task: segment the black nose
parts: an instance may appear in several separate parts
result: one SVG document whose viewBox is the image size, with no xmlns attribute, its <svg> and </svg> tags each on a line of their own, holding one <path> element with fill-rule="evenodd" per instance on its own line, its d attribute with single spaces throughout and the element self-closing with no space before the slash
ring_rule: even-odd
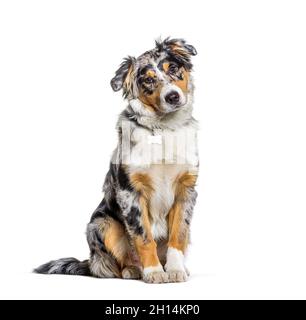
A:
<svg viewBox="0 0 306 320">
<path fill-rule="evenodd" d="M 178 103 L 180 99 L 180 98 L 179 94 L 175 91 L 171 91 L 170 93 L 166 95 L 165 100 L 168 103 L 172 105 L 174 105 L 178 104 Z"/>
</svg>

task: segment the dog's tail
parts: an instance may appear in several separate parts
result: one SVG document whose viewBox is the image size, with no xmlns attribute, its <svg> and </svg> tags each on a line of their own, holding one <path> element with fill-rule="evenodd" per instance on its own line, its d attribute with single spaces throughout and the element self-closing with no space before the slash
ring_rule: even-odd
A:
<svg viewBox="0 0 306 320">
<path fill-rule="evenodd" d="M 74 275 L 87 276 L 91 276 L 91 274 L 89 264 L 89 260 L 81 261 L 78 260 L 74 258 L 65 258 L 57 260 L 48 262 L 49 263 L 44 264 L 37 268 L 33 271 L 34 273 L 45 274 L 57 274 Z"/>
</svg>

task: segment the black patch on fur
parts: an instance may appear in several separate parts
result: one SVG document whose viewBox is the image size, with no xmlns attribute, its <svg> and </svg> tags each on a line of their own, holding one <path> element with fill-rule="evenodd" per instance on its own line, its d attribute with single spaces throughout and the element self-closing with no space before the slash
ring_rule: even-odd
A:
<svg viewBox="0 0 306 320">
<path fill-rule="evenodd" d="M 117 169 L 117 177 L 120 188 L 123 190 L 133 191 L 133 189 L 130 183 L 130 182 L 129 178 L 122 165 L 119 165 Z M 112 166 L 114 166 L 113 164 Z"/>
<path fill-rule="evenodd" d="M 94 212 L 91 217 L 90 223 L 92 223 L 95 219 L 100 218 L 105 218 L 106 216 L 105 210 L 106 204 L 106 203 L 105 199 L 103 199 L 97 208 Z"/>
<path fill-rule="evenodd" d="M 183 65 L 186 70 L 189 71 L 192 69 L 191 56 L 193 56 L 197 54 L 197 52 L 195 48 L 191 45 L 187 44 L 185 40 L 181 39 L 174 39 L 166 38 L 164 41 L 160 42 L 156 42 L 156 47 L 157 51 L 162 52 L 167 52 L 168 55 L 170 59 L 172 59 L 182 65 Z M 177 46 L 182 48 L 183 52 L 181 52 L 173 50 L 173 46 Z"/>
<path fill-rule="evenodd" d="M 142 88 L 144 93 L 144 94 L 149 95 L 153 94 L 154 90 L 156 88 L 156 84 L 157 86 L 156 80 L 153 79 L 152 83 L 146 83 L 145 80 L 147 78 L 146 75 L 147 71 L 154 68 L 153 67 L 153 66 L 149 64 L 148 65 L 138 70 L 137 76 L 136 78 L 137 86 Z"/>
<path fill-rule="evenodd" d="M 133 230 L 134 233 L 138 235 L 141 235 L 145 232 L 140 224 L 141 213 L 139 209 L 133 206 L 130 211 L 126 218 L 127 224 L 128 224 L 130 229 Z"/>
<path fill-rule="evenodd" d="M 93 220 L 93 223 L 88 224 L 87 229 L 87 240 L 89 247 L 91 251 L 91 254 L 95 252 L 98 253 L 102 254 L 103 253 L 107 253 L 103 237 L 103 234 L 102 234 L 98 223 L 95 223 Z"/>
<path fill-rule="evenodd" d="M 112 196 L 107 204 L 105 198 L 104 198 L 94 212 L 91 217 L 90 223 L 93 223 L 95 219 L 100 218 L 105 218 L 108 216 L 121 223 L 122 223 L 122 219 L 120 215 L 121 210 L 114 196 Z"/>
</svg>

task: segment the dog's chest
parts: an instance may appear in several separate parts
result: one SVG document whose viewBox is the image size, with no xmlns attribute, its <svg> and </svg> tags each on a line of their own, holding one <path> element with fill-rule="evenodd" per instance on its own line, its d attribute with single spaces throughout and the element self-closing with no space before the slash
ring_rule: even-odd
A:
<svg viewBox="0 0 306 320">
<path fill-rule="evenodd" d="M 168 236 L 168 226 L 167 222 L 169 212 L 175 201 L 175 180 L 181 174 L 188 171 L 197 172 L 198 159 L 196 141 L 196 131 L 191 127 L 184 127 L 179 130 L 174 131 L 168 130 L 158 131 L 153 134 L 145 129 L 139 128 L 135 130 L 132 137 L 131 162 L 131 172 L 139 172 L 147 174 L 152 182 L 153 191 L 150 197 L 149 204 L 152 233 L 156 240 L 166 239 Z"/>
<path fill-rule="evenodd" d="M 181 166 L 169 165 L 152 165 L 147 171 L 148 175 L 152 178 L 153 188 L 154 191 L 152 193 L 149 202 L 149 209 L 151 221 L 152 232 L 154 239 L 159 240 L 167 238 L 168 234 L 168 225 L 167 221 L 169 212 L 174 203 L 175 199 L 175 188 L 174 183 L 176 178 L 182 170 Z"/>
</svg>

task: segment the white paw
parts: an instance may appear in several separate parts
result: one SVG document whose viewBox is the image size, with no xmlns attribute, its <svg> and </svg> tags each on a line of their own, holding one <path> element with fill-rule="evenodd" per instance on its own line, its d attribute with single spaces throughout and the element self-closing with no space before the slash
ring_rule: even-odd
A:
<svg viewBox="0 0 306 320">
<path fill-rule="evenodd" d="M 169 271 L 183 271 L 185 272 L 184 260 L 184 256 L 182 251 L 176 249 L 171 247 L 168 248 L 167 257 L 167 261 L 165 266 L 165 270 L 168 272 Z"/>
<path fill-rule="evenodd" d="M 189 274 L 188 270 L 185 268 L 184 261 L 184 256 L 182 252 L 174 248 L 169 247 L 168 249 L 167 256 L 167 262 L 165 266 L 165 269 L 167 273 L 169 278 L 169 282 L 183 282 L 187 281 Z"/>
<path fill-rule="evenodd" d="M 144 282 L 152 284 L 157 284 L 168 283 L 169 281 L 169 277 L 167 273 L 163 271 L 161 272 L 154 272 L 148 273 L 145 275 L 143 277 Z"/>
<path fill-rule="evenodd" d="M 170 283 L 185 282 L 188 280 L 188 276 L 186 272 L 184 271 L 167 271 L 168 277 Z"/>
<path fill-rule="evenodd" d="M 163 268 L 162 265 L 159 264 L 158 266 L 144 268 L 143 273 L 143 279 L 146 283 L 157 284 L 163 283 L 167 283 L 169 282 L 167 273 L 165 273 Z"/>
</svg>

